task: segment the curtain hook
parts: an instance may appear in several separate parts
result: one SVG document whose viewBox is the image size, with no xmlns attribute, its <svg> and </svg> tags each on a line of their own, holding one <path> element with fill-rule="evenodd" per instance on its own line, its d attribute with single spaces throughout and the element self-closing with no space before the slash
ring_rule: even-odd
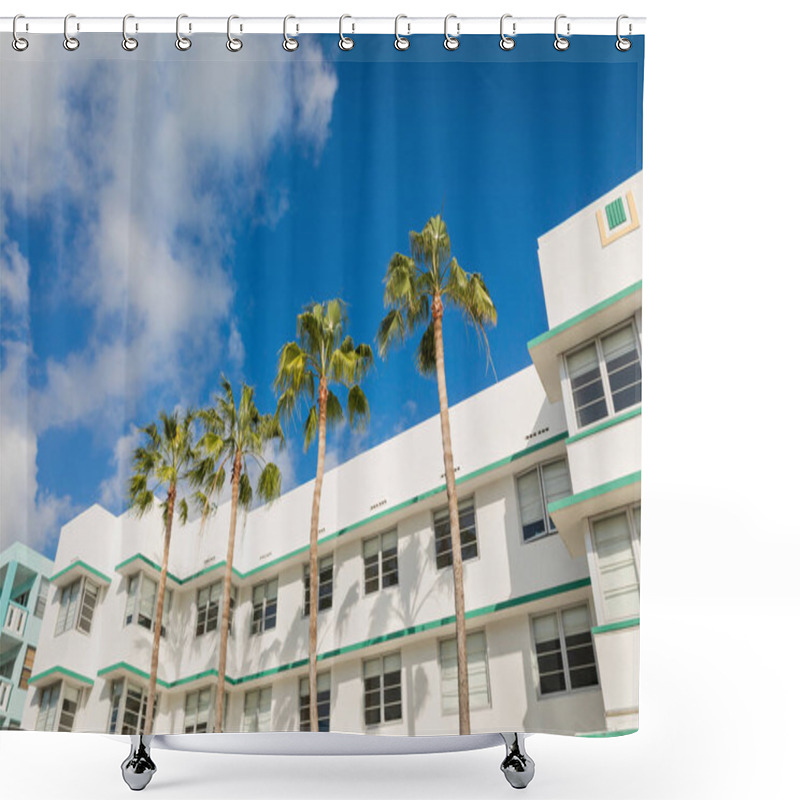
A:
<svg viewBox="0 0 800 800">
<path fill-rule="evenodd" d="M 191 47 L 192 43 L 191 39 L 182 35 L 180 29 L 181 20 L 188 18 L 188 14 L 179 14 L 176 19 L 176 40 L 175 44 L 176 48 L 182 51 L 186 51 Z"/>
<path fill-rule="evenodd" d="M 500 20 L 500 40 L 499 45 L 502 50 L 507 51 L 513 50 L 516 44 L 516 42 L 513 36 L 516 32 L 516 24 L 512 22 L 512 36 L 507 36 L 504 32 L 504 24 L 506 19 L 512 19 L 512 14 L 503 14 Z"/>
<path fill-rule="evenodd" d="M 71 51 L 77 50 L 80 44 L 79 40 L 75 37 L 70 36 L 68 32 L 68 23 L 70 19 L 76 18 L 76 14 L 66 14 L 64 21 L 64 39 L 63 46 L 66 50 Z M 75 30 L 79 30 L 79 26 L 77 26 Z"/>
<path fill-rule="evenodd" d="M 297 19 L 291 15 L 287 15 L 284 19 L 283 32 L 284 40 L 282 44 L 283 48 L 288 52 L 294 52 L 299 46 L 299 40 L 289 36 L 287 28 L 289 20 Z"/>
<path fill-rule="evenodd" d="M 344 36 L 343 31 L 343 24 L 345 19 L 352 19 L 351 15 L 345 14 L 340 17 L 339 24 L 339 48 L 344 51 L 350 51 L 354 46 L 354 41 L 352 38 Z M 352 24 L 352 29 L 354 32 L 354 24 Z"/>
<path fill-rule="evenodd" d="M 460 25 L 457 21 L 456 28 L 456 36 L 451 36 L 448 31 L 448 24 L 450 19 L 457 19 L 457 14 L 449 14 L 445 17 L 444 24 L 444 33 L 445 37 L 443 43 L 446 50 L 453 51 L 457 50 L 460 45 L 458 38 Z"/>
<path fill-rule="evenodd" d="M 399 31 L 399 23 L 400 19 L 407 19 L 406 15 L 400 14 L 395 19 L 395 39 L 394 46 L 399 51 L 407 50 L 410 46 L 410 41 L 408 38 L 400 36 Z M 407 23 L 408 35 L 410 35 L 410 24 Z"/>
<path fill-rule="evenodd" d="M 136 18 L 131 14 L 127 14 L 123 17 L 122 26 L 122 41 L 121 45 L 123 49 L 129 52 L 134 51 L 138 46 L 138 41 L 136 38 L 128 36 L 126 26 L 129 19 Z"/>
<path fill-rule="evenodd" d="M 19 19 L 24 19 L 25 15 L 18 14 L 13 18 L 12 29 L 12 46 L 15 51 L 22 52 L 28 48 L 29 44 L 28 40 L 19 36 L 17 32 L 17 23 Z"/>
<path fill-rule="evenodd" d="M 620 31 L 620 24 L 623 19 L 629 19 L 628 15 L 621 15 L 617 18 L 616 27 L 616 32 L 617 40 L 615 44 L 616 47 L 619 51 L 624 52 L 628 50 L 632 47 L 632 42 L 628 39 L 621 36 Z M 628 25 L 628 33 L 630 36 L 632 29 L 630 22 Z"/>
<path fill-rule="evenodd" d="M 233 37 L 231 30 L 231 22 L 235 19 L 239 19 L 238 15 L 232 15 L 228 17 L 227 26 L 227 38 L 226 47 L 231 52 L 237 52 L 243 48 L 243 42 L 240 38 Z"/>
<path fill-rule="evenodd" d="M 568 49 L 570 45 L 569 39 L 560 36 L 558 29 L 560 19 L 565 19 L 568 17 L 564 14 L 560 14 L 555 17 L 554 26 L 554 33 L 555 37 L 554 44 L 555 50 L 564 51 Z M 570 23 L 567 21 L 567 36 L 570 36 Z"/>
</svg>

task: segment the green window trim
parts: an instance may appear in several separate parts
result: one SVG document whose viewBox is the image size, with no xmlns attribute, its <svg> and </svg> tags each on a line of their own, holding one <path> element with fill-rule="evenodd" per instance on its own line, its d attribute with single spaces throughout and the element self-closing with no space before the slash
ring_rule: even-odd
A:
<svg viewBox="0 0 800 800">
<path fill-rule="evenodd" d="M 607 632 L 640 626 L 640 617 L 636 617 L 631 619 L 593 627 L 591 631 L 593 635 L 600 634 Z"/>
<path fill-rule="evenodd" d="M 67 574 L 72 570 L 77 569 L 81 567 L 99 579 L 108 584 L 111 584 L 111 579 L 103 573 L 91 566 L 81 560 L 79 560 L 72 563 L 54 575 L 50 579 L 51 583 L 56 582 L 58 579 Z"/>
<path fill-rule="evenodd" d="M 609 230 L 612 230 L 627 221 L 627 217 L 621 196 L 605 206 L 605 212 Z"/>
</svg>

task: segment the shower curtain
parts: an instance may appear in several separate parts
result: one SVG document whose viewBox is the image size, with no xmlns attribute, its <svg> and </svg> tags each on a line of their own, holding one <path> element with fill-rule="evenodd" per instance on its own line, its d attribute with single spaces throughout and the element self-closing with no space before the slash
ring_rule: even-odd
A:
<svg viewBox="0 0 800 800">
<path fill-rule="evenodd" d="M 38 730 L 165 733 L 316 730 L 407 736 L 510 731 L 613 737 L 637 730 L 640 542 L 642 130 L 643 37 L 619 51 L 614 36 L 576 36 L 564 51 L 548 36 L 525 36 L 506 51 L 495 36 L 468 36 L 452 51 L 436 36 L 412 36 L 407 50 L 394 47 L 395 37 L 359 35 L 343 50 L 336 35 L 300 35 L 294 52 L 276 35 L 243 36 L 240 49 L 211 34 L 180 50 L 173 34 L 141 35 L 136 49 L 121 48 L 119 34 L 84 34 L 72 50 L 57 36 L 31 36 L 27 50 L 1 47 L 2 344 L 2 635 L 0 725 Z"/>
</svg>

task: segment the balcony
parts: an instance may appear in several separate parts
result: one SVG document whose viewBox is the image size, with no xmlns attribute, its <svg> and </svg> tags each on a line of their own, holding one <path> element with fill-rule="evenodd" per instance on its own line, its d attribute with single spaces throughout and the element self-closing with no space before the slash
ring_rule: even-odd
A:
<svg viewBox="0 0 800 800">
<path fill-rule="evenodd" d="M 23 638 L 28 616 L 28 611 L 25 607 L 11 601 L 9 605 L 4 623 L 3 632 L 8 633 L 19 638 Z"/>
<path fill-rule="evenodd" d="M 5 712 L 8 708 L 14 683 L 6 678 L 0 676 L 0 712 Z"/>
</svg>

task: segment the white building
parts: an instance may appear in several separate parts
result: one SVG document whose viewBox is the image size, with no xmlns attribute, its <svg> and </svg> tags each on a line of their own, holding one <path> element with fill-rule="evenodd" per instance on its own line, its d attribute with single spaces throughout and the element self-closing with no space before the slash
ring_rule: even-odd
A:
<svg viewBox="0 0 800 800">
<path fill-rule="evenodd" d="M 538 239 L 550 330 L 529 343 L 532 365 L 450 409 L 460 503 L 473 732 L 533 731 L 603 735 L 629 732 L 638 726 L 638 602 L 641 388 L 641 173 Z M 320 718 L 331 730 L 406 735 L 432 735 L 458 732 L 452 588 L 446 508 L 438 417 L 433 417 L 326 473 L 320 524 Z M 32 679 L 22 723 L 25 728 L 136 732 L 141 728 L 151 649 L 155 589 L 162 550 L 162 526 L 158 511 L 141 520 L 93 506 L 62 528 Z M 312 489 L 310 482 L 249 513 L 238 531 L 233 567 L 236 600 L 228 660 L 225 730 L 299 730 L 307 719 L 307 619 L 304 613 L 304 579 Z M 169 596 L 160 656 L 155 732 L 176 733 L 211 730 L 218 654 L 218 626 L 229 508 L 224 504 L 201 531 L 198 523 L 174 527 L 170 565 Z"/>
</svg>

